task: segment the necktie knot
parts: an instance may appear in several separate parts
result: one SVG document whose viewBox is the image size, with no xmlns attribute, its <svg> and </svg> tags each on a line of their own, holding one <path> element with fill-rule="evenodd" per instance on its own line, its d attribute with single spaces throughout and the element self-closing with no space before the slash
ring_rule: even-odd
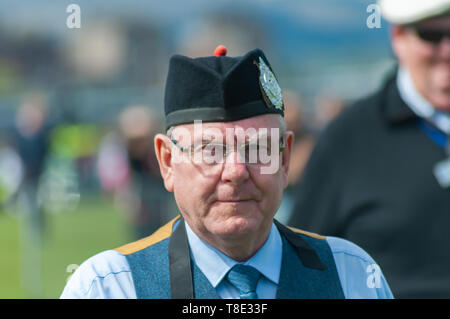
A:
<svg viewBox="0 0 450 319">
<path fill-rule="evenodd" d="M 261 275 L 259 271 L 253 267 L 240 264 L 237 264 L 228 272 L 227 277 L 228 281 L 235 287 L 239 290 L 241 300 L 242 299 L 257 299 L 256 290 L 257 283 Z"/>
</svg>

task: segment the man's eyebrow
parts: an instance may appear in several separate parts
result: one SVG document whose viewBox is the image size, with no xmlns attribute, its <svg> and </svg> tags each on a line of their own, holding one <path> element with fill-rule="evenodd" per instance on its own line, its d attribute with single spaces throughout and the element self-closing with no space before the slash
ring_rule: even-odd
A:
<svg viewBox="0 0 450 319">
<path fill-rule="evenodd" d="M 251 137 L 246 136 L 244 142 L 252 143 L 261 141 L 262 140 L 267 140 L 271 141 L 272 137 L 271 135 L 263 134 L 264 135 L 260 135 L 250 136 Z M 208 143 L 215 142 L 224 143 L 224 141 L 217 141 L 217 140 L 212 138 L 208 139 L 209 138 L 206 138 L 202 139 L 201 143 Z M 237 142 L 238 140 L 237 136 L 236 135 L 234 141 Z M 280 139 L 282 137 L 281 135 Z"/>
<path fill-rule="evenodd" d="M 258 141 L 261 140 L 267 140 L 271 141 L 272 139 L 272 135 L 270 134 L 263 133 L 263 134 L 251 136 L 248 140 L 252 142 L 256 140 Z M 282 138 L 284 134 L 280 134 L 280 138 Z"/>
<path fill-rule="evenodd" d="M 271 134 L 265 133 L 260 133 L 262 134 L 257 134 L 250 136 L 245 135 L 245 142 L 256 142 L 260 140 L 266 139 L 271 140 L 272 138 Z M 211 135 L 205 134 L 206 135 L 201 137 L 203 139 L 195 141 L 194 139 L 194 144 L 196 143 L 200 143 L 202 144 L 214 142 L 225 143 L 225 134 L 223 139 L 221 140 L 215 136 Z M 238 139 L 238 135 L 234 135 L 234 137 L 235 143 Z M 284 134 L 280 134 L 280 138 L 282 138 Z"/>
<path fill-rule="evenodd" d="M 194 143 L 206 143 L 217 142 L 218 139 L 210 136 L 205 136 L 207 137 L 201 137 L 203 138 L 199 141 L 194 141 Z M 219 140 L 220 142 L 220 139 Z"/>
</svg>

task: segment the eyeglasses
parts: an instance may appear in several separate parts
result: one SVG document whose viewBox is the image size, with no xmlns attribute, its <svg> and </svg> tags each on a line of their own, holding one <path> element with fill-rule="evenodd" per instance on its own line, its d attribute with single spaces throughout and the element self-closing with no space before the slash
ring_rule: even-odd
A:
<svg viewBox="0 0 450 319">
<path fill-rule="evenodd" d="M 239 153 L 240 157 L 237 161 L 250 165 L 260 165 L 258 166 L 269 164 L 274 154 L 272 151 L 272 143 L 268 142 L 264 139 L 257 141 L 235 146 L 236 145 L 231 146 L 224 144 L 211 142 L 209 143 L 195 143 L 192 145 L 185 147 L 181 146 L 178 141 L 170 136 L 168 136 L 171 141 L 176 147 L 189 156 L 192 161 L 193 158 L 195 162 L 208 166 L 213 166 L 224 163 L 231 152 L 235 150 Z M 277 148 L 280 154 L 285 150 L 285 140 L 284 135 L 280 139 Z"/>
<path fill-rule="evenodd" d="M 450 40 L 450 30 L 425 29 L 417 26 L 409 26 L 409 29 L 413 30 L 417 35 L 419 38 L 425 41 L 436 45 L 440 43 L 444 38 L 449 38 Z"/>
</svg>

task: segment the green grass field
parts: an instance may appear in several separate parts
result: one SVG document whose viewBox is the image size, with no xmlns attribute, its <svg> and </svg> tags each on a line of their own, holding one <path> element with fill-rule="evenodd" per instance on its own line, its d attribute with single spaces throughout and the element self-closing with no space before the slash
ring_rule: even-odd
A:
<svg viewBox="0 0 450 319">
<path fill-rule="evenodd" d="M 43 288 L 41 295 L 33 295 L 23 289 L 21 283 L 21 231 L 22 227 L 19 218 L 4 212 L 0 213 L 0 249 L 1 253 L 0 264 L 0 298 L 59 298 L 68 277 L 71 273 L 66 271 L 69 264 L 74 264 L 78 265 L 91 256 L 101 251 L 114 248 L 131 241 L 131 231 L 129 225 L 125 222 L 123 217 L 107 199 L 83 199 L 75 211 L 58 214 L 47 214 L 48 229 L 44 243 L 42 258 Z"/>
</svg>

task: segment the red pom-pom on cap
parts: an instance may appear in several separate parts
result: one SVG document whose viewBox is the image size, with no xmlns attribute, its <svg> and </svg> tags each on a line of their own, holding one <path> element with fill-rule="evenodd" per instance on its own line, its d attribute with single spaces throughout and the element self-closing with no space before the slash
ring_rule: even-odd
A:
<svg viewBox="0 0 450 319">
<path fill-rule="evenodd" d="M 218 57 L 221 56 L 225 56 L 227 52 L 227 48 L 225 46 L 221 45 L 220 45 L 215 49 L 214 54 L 214 56 Z"/>
</svg>

